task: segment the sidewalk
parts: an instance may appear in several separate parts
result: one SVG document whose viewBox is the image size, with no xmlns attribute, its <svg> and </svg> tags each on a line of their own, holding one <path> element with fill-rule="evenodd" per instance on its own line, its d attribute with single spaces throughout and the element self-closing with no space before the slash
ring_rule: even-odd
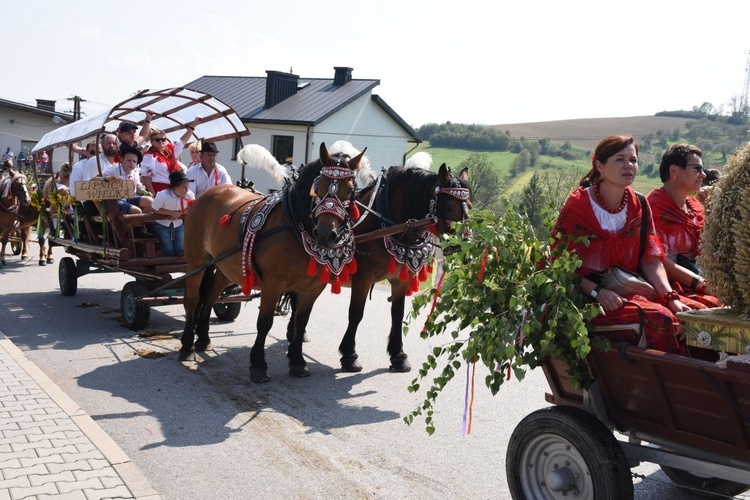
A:
<svg viewBox="0 0 750 500">
<path fill-rule="evenodd" d="M 152 500 L 161 499 L 148 481 L 112 439 L 80 408 L 65 394 L 0 331 L 0 500 L 61 498 L 70 499 L 132 498 Z"/>
</svg>

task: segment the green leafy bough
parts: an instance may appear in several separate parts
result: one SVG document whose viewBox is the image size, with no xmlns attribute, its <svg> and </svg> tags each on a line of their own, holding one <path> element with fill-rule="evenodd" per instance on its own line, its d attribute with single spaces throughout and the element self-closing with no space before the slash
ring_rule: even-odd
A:
<svg viewBox="0 0 750 500">
<path fill-rule="evenodd" d="M 444 236 L 443 247 L 456 249 L 445 258 L 443 282 L 429 292 L 416 296 L 412 303 L 411 319 L 416 319 L 425 306 L 432 308 L 421 333 L 423 339 L 449 334 L 453 338 L 442 345 L 434 347 L 409 387 L 409 392 L 419 392 L 421 380 L 427 378 L 432 371 L 435 375 L 422 403 L 404 419 L 409 425 L 418 417 L 424 417 L 427 433 L 435 432 L 433 412 L 438 394 L 453 378 L 464 363 L 481 361 L 491 371 L 484 381 L 494 396 L 512 372 L 519 381 L 523 379 L 527 369 L 537 368 L 545 356 L 552 356 L 568 363 L 572 380 L 584 388 L 592 382 L 584 360 L 592 348 L 590 341 L 598 343 L 595 347 L 608 348 L 607 341 L 601 338 L 589 339 L 586 323 L 601 311 L 585 299 L 576 287 L 574 272 L 582 263 L 577 256 L 569 253 L 563 244 L 555 245 L 553 239 L 541 239 L 525 217 L 518 210 L 509 208 L 500 216 L 484 211 L 473 211 L 465 222 L 456 224 L 455 234 Z M 472 238 L 465 239 L 461 236 L 467 229 Z M 405 323 L 404 333 L 408 332 L 408 318 Z"/>
</svg>

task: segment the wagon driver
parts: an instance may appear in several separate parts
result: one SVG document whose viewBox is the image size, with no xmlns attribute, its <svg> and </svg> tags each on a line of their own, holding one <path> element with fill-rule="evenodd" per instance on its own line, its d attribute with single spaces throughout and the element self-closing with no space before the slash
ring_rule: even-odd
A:
<svg viewBox="0 0 750 500">
<path fill-rule="evenodd" d="M 201 141 L 200 162 L 188 169 L 187 176 L 190 180 L 195 181 L 194 190 L 196 197 L 212 187 L 223 184 L 231 185 L 232 181 L 226 169 L 221 165 L 216 162 L 218 151 L 216 144 L 212 142 Z"/>
</svg>

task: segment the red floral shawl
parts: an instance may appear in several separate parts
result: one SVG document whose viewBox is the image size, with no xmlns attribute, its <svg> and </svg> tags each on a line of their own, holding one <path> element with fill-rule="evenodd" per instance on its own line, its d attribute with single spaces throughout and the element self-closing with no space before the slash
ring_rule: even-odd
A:
<svg viewBox="0 0 750 500">
<path fill-rule="evenodd" d="M 155 148 L 153 146 L 148 149 L 145 154 L 149 154 L 154 156 L 157 162 L 167 165 L 169 173 L 182 169 L 181 168 L 174 153 L 174 143 L 169 143 L 164 146 L 164 153 L 160 152 Z"/>
<path fill-rule="evenodd" d="M 592 273 L 600 273 L 614 266 L 622 267 L 632 272 L 638 272 L 639 262 L 641 221 L 643 217 L 642 206 L 635 192 L 630 188 L 626 187 L 627 207 L 627 219 L 625 225 L 619 231 L 612 233 L 602 228 L 595 215 L 587 189 L 580 186 L 570 194 L 561 210 L 553 230 L 553 235 L 562 235 L 561 241 L 567 245 L 569 251 L 576 252 L 583 261 L 582 266 L 576 271 L 577 275 L 585 276 Z M 653 231 L 653 221 L 649 218 L 648 238 L 643 257 L 655 256 L 663 260 L 665 256 L 662 246 Z M 582 236 L 587 237 L 589 241 L 588 246 L 572 240 Z"/>
<path fill-rule="evenodd" d="M 691 196 L 687 197 L 687 203 L 691 210 L 692 216 L 680 208 L 663 188 L 650 191 L 648 198 L 649 204 L 652 208 L 656 232 L 665 248 L 666 253 L 670 256 L 678 254 L 686 254 L 693 259 L 697 255 L 700 235 L 705 221 L 705 215 L 703 206 L 696 198 Z"/>
</svg>

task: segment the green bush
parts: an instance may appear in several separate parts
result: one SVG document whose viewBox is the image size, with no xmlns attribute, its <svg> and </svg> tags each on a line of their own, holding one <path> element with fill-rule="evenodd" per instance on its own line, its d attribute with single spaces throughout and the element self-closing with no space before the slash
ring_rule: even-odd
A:
<svg viewBox="0 0 750 500">
<path fill-rule="evenodd" d="M 409 392 L 418 392 L 421 387 L 420 381 L 434 374 L 422 404 L 403 419 L 410 425 L 419 416 L 424 418 L 428 434 L 434 432 L 433 408 L 439 393 L 454 377 L 465 362 L 481 362 L 491 371 L 484 381 L 494 396 L 511 372 L 521 381 L 527 369 L 538 367 L 545 356 L 551 356 L 567 361 L 571 375 L 576 384 L 587 387 L 591 380 L 584 360 L 591 348 L 586 322 L 598 314 L 599 309 L 588 303 L 576 288 L 574 272 L 582 262 L 561 245 L 555 246 L 552 239 L 542 240 L 517 207 L 507 207 L 503 214 L 498 216 L 486 211 L 472 211 L 467 222 L 456 224 L 456 234 L 444 236 L 443 248 L 456 249 L 446 257 L 444 265 L 445 275 L 435 303 L 436 288 L 414 298 L 410 318 L 415 319 L 425 307 L 434 307 L 420 336 L 426 338 L 448 334 L 452 337 L 433 349 L 409 387 Z M 472 237 L 465 239 L 461 236 L 466 229 Z M 601 347 L 606 347 L 606 341 L 601 340 Z M 546 217 L 547 228 L 551 221 Z"/>
</svg>

